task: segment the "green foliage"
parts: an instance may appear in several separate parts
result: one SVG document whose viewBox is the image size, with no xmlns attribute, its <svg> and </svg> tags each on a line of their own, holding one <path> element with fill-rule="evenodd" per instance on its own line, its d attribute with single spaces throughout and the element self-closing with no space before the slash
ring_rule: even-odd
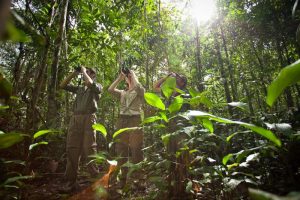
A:
<svg viewBox="0 0 300 200">
<path fill-rule="evenodd" d="M 144 96 L 147 103 L 152 106 L 158 108 L 162 110 L 165 110 L 165 106 L 163 102 L 162 101 L 159 96 L 153 93 L 145 93 Z"/>
<path fill-rule="evenodd" d="M 300 194 L 299 192 L 293 193 L 288 194 L 287 196 L 283 197 L 273 194 L 260 190 L 256 189 L 249 188 L 249 192 L 250 196 L 253 200 L 298 200 L 300 198 Z"/>
<path fill-rule="evenodd" d="M 261 127 L 255 126 L 255 125 L 239 121 L 235 121 L 224 118 L 218 117 L 211 114 L 200 111 L 190 111 L 186 113 L 181 115 L 190 119 L 192 117 L 197 117 L 204 118 L 219 122 L 227 124 L 235 124 L 240 125 L 246 128 L 250 129 L 255 132 L 268 139 L 278 146 L 280 147 L 281 146 L 281 142 L 274 134 L 274 133 Z"/>
<path fill-rule="evenodd" d="M 0 98 L 9 99 L 12 94 L 12 85 L 4 76 L 0 71 Z"/>
<path fill-rule="evenodd" d="M 24 138 L 25 137 L 21 134 L 19 133 L 2 133 L 4 132 L 0 133 L 0 149 L 3 149 L 8 148 L 12 146 L 17 143 L 21 142 Z"/>
<path fill-rule="evenodd" d="M 57 133 L 60 131 L 49 129 L 47 130 L 41 130 L 37 132 L 33 135 L 34 140 L 35 139 L 41 136 L 51 133 Z"/>
<path fill-rule="evenodd" d="M 5 182 L 0 185 L 0 187 L 8 187 L 12 186 L 10 184 L 21 180 L 30 179 L 34 177 L 32 176 L 15 176 L 17 177 L 8 178 Z M 14 187 L 16 187 L 15 185 Z"/>
<path fill-rule="evenodd" d="M 175 88 L 176 88 L 176 79 L 173 77 L 168 77 L 163 83 L 161 87 L 161 89 L 164 95 L 167 99 L 169 99 L 173 93 Z"/>
<path fill-rule="evenodd" d="M 136 130 L 141 128 L 139 127 L 131 127 L 129 128 L 124 128 L 120 129 L 113 134 L 113 139 L 114 139 L 120 134 L 127 131 Z"/>
<path fill-rule="evenodd" d="M 107 135 L 107 131 L 105 127 L 101 124 L 93 124 L 92 126 L 94 130 L 99 131 L 104 137 L 105 139 Z"/>
<path fill-rule="evenodd" d="M 299 60 L 294 63 L 288 66 L 281 70 L 279 74 L 276 79 L 272 82 L 268 88 L 268 92 L 266 101 L 269 106 L 272 106 L 281 93 L 285 90 L 284 89 L 293 84 L 296 84 L 300 79 L 300 60 Z"/>
<path fill-rule="evenodd" d="M 32 144 L 29 146 L 29 150 L 31 150 L 36 147 L 40 145 L 47 145 L 48 143 L 49 142 L 42 141 L 40 142 L 39 142 Z"/>
<path fill-rule="evenodd" d="M 174 113 L 179 111 L 180 110 L 182 106 L 184 101 L 182 97 L 180 96 L 176 96 L 170 105 L 169 104 L 168 110 L 170 113 Z"/>
</svg>

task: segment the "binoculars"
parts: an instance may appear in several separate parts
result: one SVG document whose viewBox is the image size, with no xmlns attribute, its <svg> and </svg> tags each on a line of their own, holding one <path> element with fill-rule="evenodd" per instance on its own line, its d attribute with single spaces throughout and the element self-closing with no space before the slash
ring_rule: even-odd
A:
<svg viewBox="0 0 300 200">
<path fill-rule="evenodd" d="M 80 73 L 81 71 L 81 66 L 77 66 L 73 69 L 75 69 L 75 71 Z"/>
</svg>

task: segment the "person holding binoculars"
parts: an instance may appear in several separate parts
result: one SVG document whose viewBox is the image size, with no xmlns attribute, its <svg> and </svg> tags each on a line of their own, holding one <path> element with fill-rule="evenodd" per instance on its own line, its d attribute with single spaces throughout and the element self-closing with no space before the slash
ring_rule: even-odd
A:
<svg viewBox="0 0 300 200">
<path fill-rule="evenodd" d="M 73 106 L 73 114 L 70 120 L 69 125 L 66 144 L 67 160 L 65 175 L 68 182 L 65 188 L 63 188 L 66 192 L 70 192 L 75 191 L 80 189 L 80 186 L 77 181 L 77 174 L 79 161 L 80 157 L 87 163 L 88 163 L 88 156 L 96 153 L 96 133 L 93 129 L 92 126 L 96 121 L 97 102 L 99 101 L 100 95 L 102 91 L 102 85 L 96 82 L 96 72 L 94 69 L 82 66 L 79 66 L 63 80 L 60 85 L 60 88 L 73 93 L 76 94 L 75 100 Z M 69 83 L 73 78 L 77 77 L 81 72 L 85 84 L 76 86 Z M 93 176 L 98 175 L 99 171 L 94 163 L 89 163 L 87 167 L 88 172 Z"/>
<path fill-rule="evenodd" d="M 141 122 L 141 108 L 144 101 L 144 96 L 145 90 L 141 84 L 139 83 L 138 79 L 133 71 L 123 67 L 117 79 L 112 83 L 108 89 L 108 91 L 120 100 L 120 111 L 116 126 L 118 130 L 119 129 L 133 127 L 138 127 Z M 143 131 L 140 129 L 133 130 L 124 132 L 117 136 L 118 141 L 115 145 L 115 151 L 117 155 L 121 157 L 118 161 L 118 164 L 121 168 L 122 173 L 120 179 L 120 186 L 122 187 L 126 184 L 127 178 L 127 168 L 120 166 L 128 161 L 129 158 L 131 163 L 137 163 L 143 160 L 143 154 L 142 150 L 143 142 Z M 123 90 L 118 89 L 117 87 L 121 81 L 126 81 L 127 87 Z M 140 179 L 139 174 L 136 172 L 135 177 L 136 179 Z"/>
</svg>

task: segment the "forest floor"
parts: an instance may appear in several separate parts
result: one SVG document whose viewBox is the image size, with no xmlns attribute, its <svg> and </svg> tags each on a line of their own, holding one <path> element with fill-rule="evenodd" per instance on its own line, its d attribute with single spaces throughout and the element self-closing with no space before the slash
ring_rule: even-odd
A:
<svg viewBox="0 0 300 200">
<path fill-rule="evenodd" d="M 22 199 L 27 200 L 65 200 L 76 200 L 82 199 L 86 200 L 93 199 L 142 199 L 146 194 L 146 188 L 141 188 L 143 187 L 133 189 L 128 187 L 122 190 L 118 188 L 113 184 L 107 188 L 108 179 L 108 173 L 103 171 L 99 174 L 99 178 L 95 178 L 91 179 L 86 173 L 82 172 L 78 175 L 78 182 L 80 186 L 80 190 L 75 191 L 71 192 L 62 192 L 62 189 L 66 184 L 63 173 L 50 173 L 37 175 L 33 180 L 27 181 L 23 188 L 21 193 Z M 99 193 L 99 189 L 98 191 L 93 190 L 92 188 L 95 183 L 102 188 L 106 188 Z M 93 198 L 96 196 L 94 195 L 101 196 L 101 198 Z"/>
</svg>

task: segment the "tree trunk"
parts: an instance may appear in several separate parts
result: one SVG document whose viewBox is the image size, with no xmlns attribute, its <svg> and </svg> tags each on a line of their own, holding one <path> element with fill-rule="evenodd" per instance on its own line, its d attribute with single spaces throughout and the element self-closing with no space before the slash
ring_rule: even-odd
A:
<svg viewBox="0 0 300 200">
<path fill-rule="evenodd" d="M 229 77 L 230 81 L 229 81 L 231 88 L 232 96 L 234 101 L 237 101 L 238 97 L 237 94 L 236 83 L 235 83 L 233 67 L 230 61 L 230 57 L 228 53 L 227 45 L 224 33 L 222 26 L 222 24 L 219 24 L 221 33 L 222 40 L 223 42 L 223 47 L 225 52 L 227 67 L 228 65 Z"/>
<path fill-rule="evenodd" d="M 221 77 L 224 85 L 225 95 L 227 103 L 233 102 L 232 101 L 232 97 L 231 99 L 230 91 L 227 79 L 225 72 L 224 65 L 220 50 L 220 46 L 218 40 L 217 33 L 215 33 L 215 48 L 217 55 L 218 61 L 220 72 Z M 233 111 L 231 107 L 228 104 L 228 111 L 231 117 L 233 115 Z"/>
<path fill-rule="evenodd" d="M 23 43 L 19 43 L 19 55 L 16 61 L 15 66 L 13 72 L 13 91 L 14 89 L 13 94 L 16 95 L 17 95 L 19 91 L 19 87 L 20 79 L 22 68 L 22 60 L 24 56 L 24 45 Z"/>
<path fill-rule="evenodd" d="M 277 52 L 279 57 L 280 63 L 282 68 L 287 67 L 285 66 L 289 64 L 290 63 L 284 61 L 283 57 L 283 53 L 279 38 L 277 38 L 276 42 L 277 48 Z M 285 98 L 287 105 L 288 108 L 290 108 L 294 106 L 294 104 L 292 94 L 290 88 L 288 88 L 290 87 L 286 88 L 284 92 L 285 94 Z"/>
<path fill-rule="evenodd" d="M 64 0 L 63 3 L 62 11 L 60 19 L 59 30 L 58 35 L 55 41 L 55 46 L 54 53 L 52 61 L 51 70 L 51 76 L 48 87 L 48 106 L 47 119 L 47 123 L 49 127 L 58 128 L 60 123 L 60 119 L 58 116 L 58 112 L 59 108 L 58 107 L 57 96 L 56 92 L 57 92 L 58 68 L 60 55 L 62 47 L 62 41 L 64 34 L 66 23 L 66 19 L 67 17 L 69 0 Z"/>
<path fill-rule="evenodd" d="M 200 92 L 202 92 L 204 90 L 202 74 L 202 67 L 200 53 L 200 48 L 199 33 L 199 29 L 197 24 L 196 26 L 196 65 L 197 77 L 196 81 L 197 83 L 197 87 Z"/>
</svg>

